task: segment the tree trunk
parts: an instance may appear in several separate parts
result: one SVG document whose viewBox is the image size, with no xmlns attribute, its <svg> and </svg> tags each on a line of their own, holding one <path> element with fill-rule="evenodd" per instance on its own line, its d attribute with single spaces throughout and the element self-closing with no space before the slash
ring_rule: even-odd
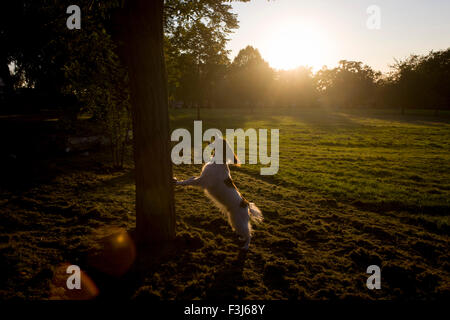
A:
<svg viewBox="0 0 450 320">
<path fill-rule="evenodd" d="M 169 146 L 169 127 L 167 81 L 163 49 L 163 12 L 164 0 L 127 0 L 125 5 L 126 25 L 125 53 L 129 73 L 133 119 L 133 136 L 136 186 L 136 223 L 137 243 L 142 244 L 153 243 L 173 239 L 175 235 L 175 216 L 172 177 L 172 167 Z"/>
</svg>

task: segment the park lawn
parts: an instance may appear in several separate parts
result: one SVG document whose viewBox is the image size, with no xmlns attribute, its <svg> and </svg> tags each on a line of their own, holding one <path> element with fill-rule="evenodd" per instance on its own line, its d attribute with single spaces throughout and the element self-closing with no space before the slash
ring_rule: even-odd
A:
<svg viewBox="0 0 450 320">
<path fill-rule="evenodd" d="M 203 130 L 210 128 L 219 128 L 224 134 L 226 129 L 271 128 L 280 130 L 280 170 L 275 176 L 268 178 L 275 183 L 320 193 L 329 198 L 382 212 L 395 212 L 408 218 L 433 224 L 438 228 L 449 226 L 450 198 L 450 114 L 433 115 L 433 111 L 414 110 L 403 116 L 396 110 L 354 110 L 332 111 L 317 108 L 315 109 L 265 109 L 253 113 L 236 109 L 222 110 L 208 109 L 202 110 Z M 174 110 L 171 115 L 173 129 L 181 127 L 190 128 L 196 115 L 195 110 Z M 241 166 L 240 170 L 257 175 L 261 166 L 246 164 Z"/>
</svg>

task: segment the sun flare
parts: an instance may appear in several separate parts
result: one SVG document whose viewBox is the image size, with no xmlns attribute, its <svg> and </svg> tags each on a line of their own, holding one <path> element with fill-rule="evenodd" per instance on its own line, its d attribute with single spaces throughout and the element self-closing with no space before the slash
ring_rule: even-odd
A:
<svg viewBox="0 0 450 320">
<path fill-rule="evenodd" d="M 315 26 L 298 22 L 287 22 L 280 25 L 268 34 L 266 38 L 267 46 L 263 56 L 273 68 L 286 70 L 295 68 L 301 66 L 308 66 L 316 70 L 320 69 L 324 63 L 324 57 L 326 52 L 325 39 L 319 29 Z"/>
</svg>

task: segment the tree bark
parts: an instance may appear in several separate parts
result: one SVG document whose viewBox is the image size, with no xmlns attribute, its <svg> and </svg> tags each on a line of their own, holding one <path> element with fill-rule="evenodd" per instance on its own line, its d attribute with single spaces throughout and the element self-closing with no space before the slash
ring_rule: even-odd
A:
<svg viewBox="0 0 450 320">
<path fill-rule="evenodd" d="M 136 227 L 137 243 L 142 244 L 153 243 L 173 239 L 175 235 L 175 216 L 172 177 L 172 166 L 170 156 L 167 81 L 163 49 L 163 0 L 127 0 L 125 4 L 126 26 L 125 52 L 130 82 L 133 119 L 133 136 L 136 186 Z"/>
</svg>

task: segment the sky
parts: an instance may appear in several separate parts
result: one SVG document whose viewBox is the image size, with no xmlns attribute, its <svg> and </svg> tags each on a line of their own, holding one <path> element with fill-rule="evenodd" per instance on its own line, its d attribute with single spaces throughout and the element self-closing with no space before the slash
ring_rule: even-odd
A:
<svg viewBox="0 0 450 320">
<path fill-rule="evenodd" d="M 263 58 L 275 69 L 289 69 L 302 65 L 312 66 L 315 72 L 325 65 L 332 69 L 341 59 L 361 61 L 375 69 L 384 72 L 389 71 L 389 66 L 395 63 L 395 59 L 403 59 L 412 54 L 425 54 L 432 50 L 447 49 L 450 45 L 450 0 L 309 0 L 252 0 L 247 3 L 233 2 L 233 12 L 237 14 L 240 27 L 230 37 L 228 48 L 231 52 L 229 58 L 234 58 L 240 50 L 249 45 L 258 48 Z"/>
</svg>

